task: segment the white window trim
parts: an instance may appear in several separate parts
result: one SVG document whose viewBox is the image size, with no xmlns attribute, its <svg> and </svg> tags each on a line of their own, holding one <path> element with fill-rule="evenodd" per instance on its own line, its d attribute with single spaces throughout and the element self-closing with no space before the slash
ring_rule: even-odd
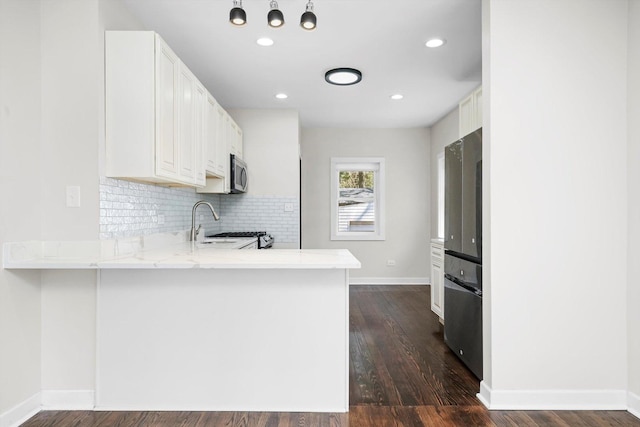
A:
<svg viewBox="0 0 640 427">
<path fill-rule="evenodd" d="M 379 157 L 360 157 L 354 158 L 350 157 L 348 158 L 331 158 L 331 240 L 368 240 L 372 241 L 377 240 L 385 240 L 385 158 Z M 339 171 L 345 170 L 372 170 L 378 173 L 374 173 L 374 187 L 376 203 L 375 209 L 376 215 L 375 224 L 376 232 L 338 232 L 338 219 Z"/>
</svg>

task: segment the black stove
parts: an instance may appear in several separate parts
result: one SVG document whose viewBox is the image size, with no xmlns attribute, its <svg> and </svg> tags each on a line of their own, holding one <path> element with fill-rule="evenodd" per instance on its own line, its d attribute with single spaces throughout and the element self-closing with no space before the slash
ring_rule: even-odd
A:
<svg viewBox="0 0 640 427">
<path fill-rule="evenodd" d="M 272 247 L 273 245 L 274 238 L 265 231 L 251 231 L 247 232 L 225 232 L 207 236 L 205 237 L 210 238 L 242 238 L 257 237 L 258 245 L 258 249 L 267 249 Z"/>
</svg>

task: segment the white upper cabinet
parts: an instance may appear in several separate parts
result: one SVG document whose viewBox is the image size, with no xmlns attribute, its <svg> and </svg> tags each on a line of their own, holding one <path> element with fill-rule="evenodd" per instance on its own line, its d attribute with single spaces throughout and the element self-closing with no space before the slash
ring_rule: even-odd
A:
<svg viewBox="0 0 640 427">
<path fill-rule="evenodd" d="M 229 152 L 242 159 L 243 157 L 243 148 L 242 131 L 240 128 L 230 116 L 228 116 L 228 123 L 227 127 L 228 137 Z"/>
<path fill-rule="evenodd" d="M 480 86 L 459 103 L 459 137 L 461 138 L 481 127 L 482 127 L 482 87 Z"/>
<path fill-rule="evenodd" d="M 187 67 L 158 35 L 151 31 L 107 31 L 105 37 L 106 99 L 106 176 L 150 182 L 201 187 L 205 185 L 207 175 L 225 177 L 227 168 L 223 153 L 227 152 L 226 127 L 218 120 L 219 110 L 226 113 Z"/>
<path fill-rule="evenodd" d="M 197 140 L 195 126 L 196 107 L 195 90 L 195 78 L 191 72 L 185 67 L 180 67 L 179 73 L 178 96 L 178 109 L 179 115 L 178 126 L 178 145 L 180 150 L 179 157 L 179 171 L 180 177 L 186 179 L 187 181 L 195 183 L 195 147 Z"/>
<path fill-rule="evenodd" d="M 212 170 L 208 165 L 207 170 L 208 175 L 205 187 L 197 190 L 200 193 L 230 193 L 230 155 L 233 154 L 241 158 L 243 155 L 243 134 L 242 130 L 224 109 L 215 103 L 215 120 L 217 123 L 217 140 L 215 160 L 216 167 Z"/>
<path fill-rule="evenodd" d="M 165 43 L 158 42 L 155 60 L 156 91 L 155 106 L 157 117 L 155 122 L 156 130 L 156 174 L 160 177 L 164 177 L 173 180 L 179 180 L 178 147 L 178 130 L 176 125 L 178 121 L 177 100 L 177 94 L 179 67 L 179 61 L 177 57 Z M 121 117 L 110 116 L 109 112 L 116 108 L 122 108 L 127 99 L 146 95 L 150 95 L 148 87 L 140 86 L 126 98 L 119 93 L 127 89 L 126 78 L 126 67 L 120 65 L 119 44 L 124 41 L 119 35 L 114 34 L 107 38 L 107 67 L 108 71 L 106 85 L 107 95 L 107 148 L 117 148 L 126 150 L 119 141 L 130 141 L 126 134 L 126 126 L 131 126 L 135 116 Z M 125 162 L 128 169 L 136 168 L 133 159 L 128 159 L 112 155 L 107 155 L 108 173 L 109 167 L 114 168 L 122 167 Z M 153 109 L 147 110 L 154 105 L 130 105 L 133 114 L 147 118 L 152 115 Z M 134 79 L 141 78 L 145 74 L 150 74 L 153 78 L 154 70 L 139 70 L 139 72 L 131 75 L 130 85 L 139 84 Z M 149 144 L 153 144 L 153 134 L 148 134 L 145 139 Z M 132 49 L 145 49 L 143 46 L 133 45 Z M 138 42 L 144 45 L 145 37 Z M 145 64 L 141 68 L 146 68 L 149 64 Z M 148 44 L 152 42 L 149 36 Z"/>
<path fill-rule="evenodd" d="M 206 126 L 205 130 L 206 164 L 206 175 L 221 178 L 226 174 L 226 163 L 224 154 L 226 150 L 226 140 L 224 137 L 221 124 L 224 116 L 224 109 L 218 105 L 215 99 L 209 94 L 207 94 L 205 108 Z"/>
<path fill-rule="evenodd" d="M 195 182 L 197 186 L 204 186 L 206 183 L 206 163 L 207 143 L 206 138 L 208 129 L 206 115 L 206 109 L 208 93 L 204 87 L 200 83 L 196 81 L 195 88 L 195 102 L 194 106 L 195 110 L 194 125 L 195 139 Z"/>
</svg>

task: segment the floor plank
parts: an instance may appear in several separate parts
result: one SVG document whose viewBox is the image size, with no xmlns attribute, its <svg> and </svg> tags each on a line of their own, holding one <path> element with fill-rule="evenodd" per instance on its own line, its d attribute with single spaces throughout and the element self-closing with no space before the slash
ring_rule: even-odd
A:
<svg viewBox="0 0 640 427">
<path fill-rule="evenodd" d="M 424 286 L 352 286 L 350 292 L 350 410 L 349 414 L 333 413 L 221 412 L 160 412 L 42 411 L 24 423 L 23 427 L 175 427 L 381 427 L 445 427 L 460 426 L 499 427 L 640 427 L 640 420 L 625 411 L 488 411 L 475 397 L 480 383 L 444 344 L 442 328 L 436 316 L 430 311 L 429 288 Z"/>
</svg>

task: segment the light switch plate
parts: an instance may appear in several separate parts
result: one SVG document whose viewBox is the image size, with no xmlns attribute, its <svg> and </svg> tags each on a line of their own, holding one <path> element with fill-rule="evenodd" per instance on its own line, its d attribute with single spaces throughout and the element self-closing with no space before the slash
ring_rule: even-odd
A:
<svg viewBox="0 0 640 427">
<path fill-rule="evenodd" d="M 81 206 L 80 195 L 80 186 L 66 186 L 66 206 L 72 208 L 78 208 Z"/>
</svg>

